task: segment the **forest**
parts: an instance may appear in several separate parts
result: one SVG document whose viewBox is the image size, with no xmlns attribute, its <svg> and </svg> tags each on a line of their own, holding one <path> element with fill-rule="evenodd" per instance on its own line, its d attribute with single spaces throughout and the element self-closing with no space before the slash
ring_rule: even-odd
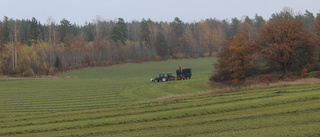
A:
<svg viewBox="0 0 320 137">
<path fill-rule="evenodd" d="M 263 27 L 258 31 L 258 35 L 254 35 L 255 38 L 252 38 L 250 24 L 245 21 L 239 27 L 236 35 L 221 43 L 222 50 L 217 55 L 218 59 L 217 63 L 214 64 L 216 69 L 215 74 L 209 79 L 212 81 L 229 85 L 237 86 L 245 84 L 251 84 L 256 82 L 265 83 L 276 82 L 279 80 L 291 81 L 292 80 L 309 77 L 313 77 L 320 78 L 320 52 L 319 48 L 320 42 L 320 14 L 315 18 L 312 13 L 307 11 L 303 16 L 299 15 L 293 16 L 291 10 L 285 8 L 282 12 L 273 14 L 269 21 L 266 22 Z M 313 75 L 308 75 L 310 71 Z"/>
<path fill-rule="evenodd" d="M 284 8 L 283 11 L 273 14 L 269 20 L 265 20 L 262 16 L 256 15 L 252 18 L 245 16 L 241 19 L 236 18 L 220 20 L 214 18 L 210 18 L 195 22 L 184 22 L 177 17 L 171 22 L 155 22 L 150 19 L 134 20 L 127 23 L 122 17 L 115 20 L 105 20 L 98 16 L 91 22 L 87 22 L 83 25 L 72 24 L 68 19 L 63 19 L 57 24 L 51 17 L 44 23 L 39 22 L 36 18 L 28 19 L 13 19 L 5 16 L 0 23 L 0 71 L 1 75 L 12 76 L 30 76 L 51 75 L 69 70 L 87 67 L 102 66 L 107 66 L 124 63 L 133 63 L 173 59 L 192 58 L 196 58 L 210 56 L 216 56 L 220 58 L 215 65 L 218 73 L 212 79 L 218 81 L 226 81 L 235 80 L 240 81 L 250 75 L 247 71 L 254 72 L 253 69 L 265 72 L 272 70 L 282 70 L 284 78 L 288 76 L 288 71 L 294 70 L 295 72 L 308 71 L 319 69 L 319 56 L 320 14 L 315 15 L 307 10 L 302 14 L 295 14 L 292 8 Z"/>
</svg>

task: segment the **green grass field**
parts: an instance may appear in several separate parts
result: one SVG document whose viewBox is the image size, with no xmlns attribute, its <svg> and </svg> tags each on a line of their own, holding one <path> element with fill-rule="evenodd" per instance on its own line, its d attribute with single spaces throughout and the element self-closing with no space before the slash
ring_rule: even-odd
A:
<svg viewBox="0 0 320 137">
<path fill-rule="evenodd" d="M 169 95 L 204 92 L 211 89 L 208 83 L 209 73 L 213 71 L 213 64 L 215 57 L 190 60 L 180 60 L 120 65 L 110 67 L 86 69 L 60 74 L 58 79 L 42 79 L 4 80 L 0 81 L 0 136 L 121 136 L 320 136 L 320 84 L 282 86 L 272 87 L 230 93 L 220 93 L 191 97 L 180 98 L 150 103 L 139 103 Z M 192 68 L 193 76 L 190 80 L 150 83 L 150 78 L 161 72 L 174 72 L 180 64 L 186 68 Z"/>
</svg>

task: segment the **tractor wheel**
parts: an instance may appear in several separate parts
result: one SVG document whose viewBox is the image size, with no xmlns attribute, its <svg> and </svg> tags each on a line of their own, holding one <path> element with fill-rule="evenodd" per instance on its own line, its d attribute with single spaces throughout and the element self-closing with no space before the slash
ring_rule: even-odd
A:
<svg viewBox="0 0 320 137">
<path fill-rule="evenodd" d="M 154 80 L 155 84 L 156 83 L 160 81 L 157 79 Z"/>
<path fill-rule="evenodd" d="M 165 76 L 163 79 L 162 77 L 162 81 L 165 82 L 166 80 Z"/>
</svg>

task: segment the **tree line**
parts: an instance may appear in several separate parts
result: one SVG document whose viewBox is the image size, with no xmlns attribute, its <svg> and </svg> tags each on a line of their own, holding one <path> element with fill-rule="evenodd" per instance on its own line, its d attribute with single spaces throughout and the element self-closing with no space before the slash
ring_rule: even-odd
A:
<svg viewBox="0 0 320 137">
<path fill-rule="evenodd" d="M 292 9 L 284 9 L 282 12 L 273 14 L 271 19 L 259 30 L 258 35 L 253 38 L 250 34 L 249 29 L 239 29 L 238 33 L 233 37 L 230 38 L 222 43 L 222 50 L 218 55 L 219 58 L 217 63 L 215 63 L 216 73 L 211 78 L 212 81 L 218 82 L 226 84 L 239 85 L 244 84 L 248 77 L 257 76 L 261 76 L 259 81 L 267 83 L 281 79 L 288 79 L 290 75 L 300 78 L 306 77 L 310 71 L 318 71 L 320 67 L 320 13 L 315 18 L 313 14 L 307 11 L 304 15 L 294 15 Z M 279 72 L 273 76 L 269 75 L 275 72 Z"/>
<path fill-rule="evenodd" d="M 259 30 L 263 29 L 267 23 L 282 18 L 293 18 L 302 21 L 309 31 L 315 19 L 313 14 L 308 11 L 302 15 L 294 15 L 291 9 L 287 9 L 280 13 L 275 13 L 267 22 L 263 17 L 256 14 L 252 19 L 247 16 L 242 19 L 235 18 L 222 20 L 211 18 L 192 23 L 184 22 L 177 17 L 171 22 L 155 22 L 150 19 L 138 21 L 125 22 L 124 18 L 119 18 L 116 20 L 107 20 L 97 17 L 93 22 L 87 22 L 83 25 L 72 24 L 68 19 L 63 19 L 57 24 L 52 18 L 48 18 L 46 23 L 39 22 L 36 18 L 28 19 L 12 19 L 5 16 L 0 23 L 0 70 L 1 75 L 22 76 L 47 75 L 52 75 L 58 72 L 90 66 L 105 66 L 122 63 L 154 61 L 170 59 L 193 58 L 208 56 L 213 56 L 219 51 L 224 51 L 223 42 L 236 36 L 240 32 L 246 33 L 247 39 L 259 39 Z"/>
</svg>

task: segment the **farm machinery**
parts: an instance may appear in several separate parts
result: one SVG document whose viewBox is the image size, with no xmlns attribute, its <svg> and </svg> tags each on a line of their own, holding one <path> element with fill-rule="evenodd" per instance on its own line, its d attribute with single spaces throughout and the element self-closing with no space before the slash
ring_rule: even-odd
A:
<svg viewBox="0 0 320 137">
<path fill-rule="evenodd" d="M 159 76 L 157 76 L 153 78 L 150 79 L 151 82 L 155 82 L 156 83 L 162 81 L 162 82 L 176 80 L 181 80 L 190 79 L 192 75 L 191 73 L 191 69 L 190 68 L 184 69 L 183 70 L 181 64 L 178 70 L 176 70 L 176 75 L 178 76 L 173 76 L 171 72 L 167 73 L 167 75 L 164 74 L 166 73 L 160 73 Z"/>
<path fill-rule="evenodd" d="M 163 74 L 165 73 L 160 73 L 159 76 L 154 77 L 156 78 L 151 78 L 151 81 L 156 83 L 162 81 L 163 82 L 173 80 L 175 80 L 175 77 L 171 74 L 173 73 L 167 73 L 167 75 Z"/>
</svg>

